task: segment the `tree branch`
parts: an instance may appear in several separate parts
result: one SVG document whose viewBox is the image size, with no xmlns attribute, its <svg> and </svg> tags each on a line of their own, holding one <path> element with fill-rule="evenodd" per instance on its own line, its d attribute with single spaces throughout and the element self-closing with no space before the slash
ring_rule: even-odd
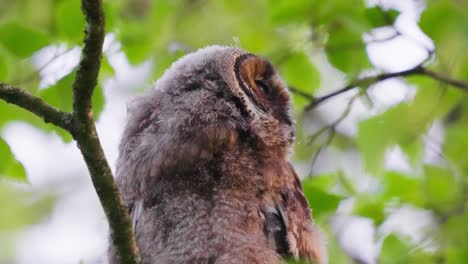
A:
<svg viewBox="0 0 468 264">
<path fill-rule="evenodd" d="M 22 89 L 11 86 L 0 82 L 0 98 L 8 103 L 16 105 L 29 111 L 41 118 L 47 123 L 51 123 L 68 131 L 72 130 L 71 129 L 72 123 L 72 115 L 68 113 L 62 111 L 49 104 L 40 98 L 35 96 L 28 92 Z"/>
<path fill-rule="evenodd" d="M 121 197 L 118 188 L 115 183 L 111 170 L 101 146 L 95 125 L 92 109 L 92 95 L 96 85 L 100 68 L 105 31 L 105 19 L 101 0 L 82 0 L 82 9 L 86 22 L 85 39 L 80 62 L 78 66 L 76 76 L 72 86 L 73 90 L 73 113 L 75 124 L 74 128 L 71 132 L 77 142 L 89 170 L 93 184 L 97 193 L 109 223 L 112 241 L 116 251 L 119 263 L 132 264 L 141 263 L 141 260 L 135 238 L 133 234 L 130 217 Z"/>
<path fill-rule="evenodd" d="M 73 108 L 75 116 L 82 122 L 92 121 L 86 116 L 91 113 L 91 98 L 96 85 L 100 67 L 102 54 L 102 46 L 104 41 L 105 31 L 105 19 L 102 4 L 102 0 L 81 0 L 81 8 L 85 17 L 86 23 L 84 43 L 80 61 L 77 70 L 75 79 L 72 85 L 73 91 Z"/>
<path fill-rule="evenodd" d="M 449 77 L 433 71 L 426 68 L 421 68 L 421 74 L 428 76 L 443 83 L 449 84 L 450 85 L 456 88 L 466 91 L 468 91 L 468 82 L 463 81 L 461 80 L 453 79 Z"/>
<path fill-rule="evenodd" d="M 289 91 L 291 91 L 291 93 L 299 95 L 311 101 L 313 101 L 317 99 L 312 95 L 303 91 L 292 86 L 288 86 Z"/>
<path fill-rule="evenodd" d="M 323 96 L 317 98 L 305 107 L 305 111 L 308 111 L 316 107 L 320 104 L 329 99 L 333 97 L 341 94 L 360 86 L 368 86 L 373 84 L 390 78 L 407 76 L 413 74 L 419 73 L 421 69 L 420 66 L 412 69 L 398 72 L 390 73 L 386 73 L 373 76 L 360 78 L 350 82 L 349 84 L 342 88 Z"/>
<path fill-rule="evenodd" d="M 93 92 L 97 83 L 102 54 L 102 48 L 105 32 L 104 16 L 102 0 L 81 0 L 82 9 L 86 22 L 84 44 L 75 79 L 72 86 L 73 92 L 73 113 L 66 113 L 52 106 L 43 100 L 21 89 L 0 83 L 0 99 L 23 108 L 42 118 L 45 122 L 49 122 L 68 131 L 77 142 L 89 170 L 93 184 L 109 222 L 112 241 L 115 248 L 119 263 L 140 264 L 141 260 L 132 229 L 131 221 L 127 209 L 122 200 L 100 143 L 95 126 L 91 101 Z"/>
<path fill-rule="evenodd" d="M 312 95 L 306 94 L 308 96 L 303 96 L 304 92 L 296 93 L 312 101 L 305 107 L 305 111 L 308 111 L 316 107 L 331 98 L 346 92 L 353 89 L 357 87 L 365 86 L 369 86 L 384 80 L 397 77 L 403 77 L 413 75 L 424 75 L 430 77 L 434 79 L 450 85 L 456 88 L 468 91 L 468 83 L 463 81 L 454 79 L 435 72 L 421 66 L 420 66 L 407 70 L 390 73 L 384 73 L 373 76 L 360 78 L 354 80 L 344 87 L 335 91 L 320 97 L 313 97 Z M 294 93 L 295 93 L 295 90 L 290 90 Z"/>
</svg>

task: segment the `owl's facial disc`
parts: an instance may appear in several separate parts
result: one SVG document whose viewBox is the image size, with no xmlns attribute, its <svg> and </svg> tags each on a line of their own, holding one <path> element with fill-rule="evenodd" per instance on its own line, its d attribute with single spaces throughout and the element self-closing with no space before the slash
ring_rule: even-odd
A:
<svg viewBox="0 0 468 264">
<path fill-rule="evenodd" d="M 290 125 L 291 121 L 287 114 L 289 106 L 289 94 L 285 85 L 274 69 L 270 62 L 252 54 L 245 54 L 237 57 L 235 64 L 235 72 L 237 81 L 239 85 L 239 89 L 238 94 L 240 98 L 244 103 L 248 111 L 255 116 L 265 120 L 272 120 L 281 121 Z"/>
</svg>

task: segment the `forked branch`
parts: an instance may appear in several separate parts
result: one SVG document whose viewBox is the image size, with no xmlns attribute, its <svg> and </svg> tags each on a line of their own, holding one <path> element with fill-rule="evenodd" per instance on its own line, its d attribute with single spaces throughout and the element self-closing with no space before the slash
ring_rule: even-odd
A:
<svg viewBox="0 0 468 264">
<path fill-rule="evenodd" d="M 433 79 L 449 85 L 455 88 L 463 90 L 468 92 L 468 82 L 451 78 L 442 74 L 433 71 L 421 66 L 416 67 L 408 70 L 390 73 L 384 73 L 372 76 L 359 78 L 351 81 L 347 85 L 328 94 L 319 97 L 315 97 L 312 95 L 300 90 L 294 88 L 290 91 L 311 101 L 305 108 L 305 111 L 308 111 L 318 106 L 324 102 L 334 97 L 358 87 L 367 87 L 374 84 L 384 80 L 401 77 L 419 75 L 423 75 L 429 77 Z"/>
<path fill-rule="evenodd" d="M 51 123 L 68 131 L 76 141 L 87 165 L 94 186 L 109 223 L 113 245 L 115 246 L 120 263 L 139 264 L 141 260 L 131 226 L 131 221 L 127 210 L 121 198 L 108 163 L 106 159 L 97 134 L 92 109 L 92 95 L 97 83 L 102 54 L 102 49 L 105 33 L 105 21 L 102 0 L 81 0 L 81 6 L 86 22 L 84 45 L 74 81 L 72 86 L 73 92 L 73 113 L 64 112 L 52 106 L 40 98 L 24 90 L 0 82 L 0 99 L 23 108 L 42 118 L 46 122 Z"/>
</svg>

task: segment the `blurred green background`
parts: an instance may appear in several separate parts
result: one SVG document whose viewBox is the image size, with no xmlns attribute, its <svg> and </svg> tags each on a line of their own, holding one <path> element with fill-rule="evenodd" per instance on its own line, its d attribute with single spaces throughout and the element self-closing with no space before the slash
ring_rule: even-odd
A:
<svg viewBox="0 0 468 264">
<path fill-rule="evenodd" d="M 372 78 L 359 82 L 364 77 L 413 69 L 422 65 L 443 76 L 463 81 L 468 80 L 468 1 L 439 0 L 427 1 L 405 0 L 396 1 L 326 0 L 240 0 L 236 1 L 194 0 L 155 1 L 147 0 L 104 0 L 107 34 L 100 83 L 93 98 L 95 113 L 103 127 L 115 123 L 120 130 L 125 115 L 114 115 L 109 105 L 115 100 L 124 101 L 149 88 L 171 63 L 188 52 L 213 44 L 237 46 L 269 58 L 291 88 L 297 127 L 297 138 L 292 159 L 303 180 L 304 188 L 312 208 L 314 219 L 327 236 L 330 263 L 468 263 L 468 122 L 467 88 L 454 87 L 428 76 L 416 75 L 380 80 Z M 66 111 L 71 111 L 71 86 L 83 35 L 84 21 L 78 0 L 0 0 L 0 81 L 23 88 Z M 64 171 L 54 169 L 36 185 L 35 169 L 26 165 L 45 153 L 64 150 L 31 145 L 15 148 L 21 134 L 11 132 L 11 125 L 23 122 L 68 146 L 73 144 L 69 135 L 22 110 L 0 100 L 0 263 L 25 263 L 39 255 L 36 263 L 99 263 L 104 251 L 85 253 L 81 256 L 47 258 L 19 243 L 31 229 L 48 223 L 54 214 L 70 214 L 71 206 L 56 206 L 75 194 L 63 191 L 63 186 L 71 186 L 78 178 L 89 189 L 91 185 L 84 169 L 70 169 L 66 172 L 75 175 L 63 181 L 48 181 Z M 101 128 L 101 137 L 110 138 L 106 152 L 113 162 L 120 131 Z M 351 83 L 359 85 L 318 105 L 313 105 L 313 101 Z M 52 167 L 77 167 L 59 161 L 41 164 L 46 172 Z M 81 201 L 83 207 L 98 207 L 96 198 Z M 80 216 L 102 219 L 102 212 L 93 213 Z M 35 231 L 48 238 L 47 229 Z M 105 248 L 105 234 L 101 240 L 100 248 Z M 107 108 L 110 115 L 98 118 Z M 24 155 L 20 152 L 33 152 L 38 155 Z M 80 253 L 78 242 L 73 250 Z M 36 242 L 25 244 L 33 248 Z"/>
</svg>

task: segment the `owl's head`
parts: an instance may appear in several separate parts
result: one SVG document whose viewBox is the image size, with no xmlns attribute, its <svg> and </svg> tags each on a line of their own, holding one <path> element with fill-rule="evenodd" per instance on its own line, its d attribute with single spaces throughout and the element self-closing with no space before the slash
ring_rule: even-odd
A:
<svg viewBox="0 0 468 264">
<path fill-rule="evenodd" d="M 238 48 L 231 47 L 211 46 L 186 55 L 174 63 L 157 82 L 151 91 L 135 99 L 129 106 L 128 121 L 120 144 L 117 174 L 121 187 L 130 190 L 126 192 L 128 196 L 136 195 L 146 186 L 159 175 L 169 175 L 171 170 L 173 175 L 205 165 L 209 166 L 220 157 L 237 161 L 229 164 L 253 163 L 251 161 L 287 159 L 290 147 L 294 138 L 294 127 L 289 113 L 290 99 L 287 88 L 272 65 L 267 60 Z M 133 175 L 132 181 L 127 175 Z"/>
<path fill-rule="evenodd" d="M 293 123 L 290 114 L 290 97 L 286 86 L 270 62 L 263 58 L 234 47 L 210 46 L 184 56 L 172 65 L 157 82 L 155 88 L 155 94 L 168 94 L 174 104 L 180 104 L 171 106 L 174 111 L 185 111 L 189 119 L 181 117 L 181 121 L 192 121 L 185 124 L 189 127 L 209 125 L 234 125 L 237 130 L 243 130 L 251 136 L 257 137 L 265 146 L 281 145 L 286 147 L 291 144 L 294 137 Z M 168 115 L 167 120 L 172 119 Z"/>
<path fill-rule="evenodd" d="M 129 107 L 129 117 L 120 148 L 120 156 L 126 160 L 142 160 L 158 158 L 156 168 L 172 166 L 164 162 L 173 164 L 192 163 L 196 160 L 209 160 L 218 151 L 241 145 L 258 151 L 265 150 L 267 154 L 272 153 L 285 157 L 294 138 L 294 127 L 289 113 L 290 99 L 287 88 L 270 62 L 260 57 L 234 47 L 211 46 L 186 55 L 174 63 L 157 82 L 153 90 L 135 100 Z"/>
</svg>

